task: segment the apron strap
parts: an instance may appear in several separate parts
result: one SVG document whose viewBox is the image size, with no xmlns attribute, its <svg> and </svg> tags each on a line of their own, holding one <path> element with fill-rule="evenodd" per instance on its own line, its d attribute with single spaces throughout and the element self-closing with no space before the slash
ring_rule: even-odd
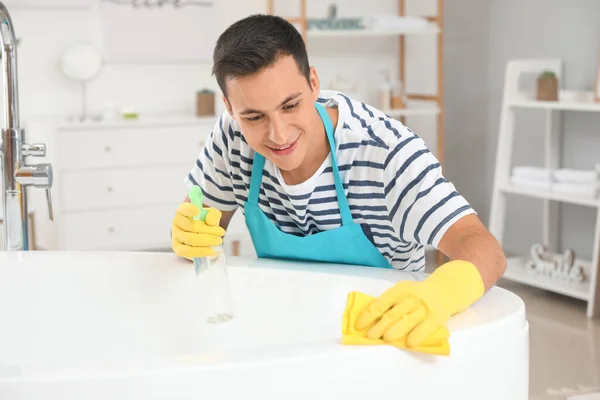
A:
<svg viewBox="0 0 600 400">
<path fill-rule="evenodd" d="M 250 187 L 248 201 L 251 204 L 257 205 L 259 197 L 261 183 L 265 160 L 264 156 L 256 152 L 255 152 L 251 175 Z"/>
<path fill-rule="evenodd" d="M 316 108 L 320 115 L 325 128 L 330 147 L 331 154 L 332 170 L 334 176 L 334 180 L 339 209 L 343 225 L 349 225 L 353 223 L 353 220 L 345 194 L 338 167 L 336 155 L 336 148 L 334 140 L 334 131 L 331 119 L 324 106 L 320 104 L 316 103 Z"/>
</svg>

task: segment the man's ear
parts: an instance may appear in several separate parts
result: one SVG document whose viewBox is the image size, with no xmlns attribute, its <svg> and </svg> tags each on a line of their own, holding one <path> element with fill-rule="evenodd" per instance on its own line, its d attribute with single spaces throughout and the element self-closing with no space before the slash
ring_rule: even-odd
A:
<svg viewBox="0 0 600 400">
<path fill-rule="evenodd" d="M 230 103 L 224 94 L 222 94 L 222 99 L 228 112 L 231 116 L 233 119 L 233 113 L 232 108 Z"/>
<path fill-rule="evenodd" d="M 320 93 L 320 83 L 317 72 L 315 68 L 316 67 L 310 67 L 310 73 L 309 77 L 312 93 L 313 91 L 313 96 L 315 101 L 317 100 Z"/>
</svg>

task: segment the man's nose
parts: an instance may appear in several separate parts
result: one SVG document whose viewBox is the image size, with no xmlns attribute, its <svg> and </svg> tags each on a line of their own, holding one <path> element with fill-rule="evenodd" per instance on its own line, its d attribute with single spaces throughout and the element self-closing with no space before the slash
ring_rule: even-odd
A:
<svg viewBox="0 0 600 400">
<path fill-rule="evenodd" d="M 287 140 L 287 137 L 285 133 L 285 124 L 280 118 L 274 117 L 270 119 L 269 136 L 269 140 L 277 144 L 285 144 Z"/>
</svg>

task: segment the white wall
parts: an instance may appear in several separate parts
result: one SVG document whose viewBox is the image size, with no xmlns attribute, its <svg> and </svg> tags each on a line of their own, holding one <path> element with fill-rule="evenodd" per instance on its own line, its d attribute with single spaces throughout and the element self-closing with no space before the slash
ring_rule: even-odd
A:
<svg viewBox="0 0 600 400">
<path fill-rule="evenodd" d="M 86 40 L 99 44 L 99 34 L 95 12 L 82 9 L 52 9 L 14 8 L 10 10 L 17 36 L 23 40 L 18 49 L 20 100 L 23 119 L 33 116 L 71 115 L 80 113 L 80 87 L 63 77 L 58 67 L 58 59 L 62 50 L 72 42 Z M 97 79 L 90 83 L 87 100 L 90 110 L 100 110 L 107 101 L 135 107 L 141 112 L 152 113 L 170 113 L 193 112 L 195 91 L 204 87 L 216 89 L 216 84 L 210 75 L 210 62 L 203 63 L 120 65 L 108 64 Z M 264 12 L 266 3 L 261 0 L 246 0 L 242 2 L 232 1 L 217 1 L 217 29 L 221 30 L 237 19 L 255 12 Z M 189 41 L 194 38 L 182 38 Z"/>
<path fill-rule="evenodd" d="M 600 53 L 600 2 L 593 0 L 563 1 L 559 0 L 493 0 L 489 1 L 453 0 L 452 5 L 447 4 L 446 35 L 447 77 L 446 81 L 447 173 L 463 193 L 474 205 L 486 223 L 488 223 L 505 66 L 510 59 L 537 57 L 563 58 L 565 70 L 564 88 L 575 90 L 592 90 Z M 600 115 L 588 113 L 564 113 L 563 167 L 592 169 L 594 163 L 600 162 Z M 524 252 L 534 243 L 541 240 L 541 210 L 540 201 L 523 197 L 511 197 L 508 209 L 510 216 L 506 229 L 506 247 L 509 251 Z M 595 215 L 592 209 L 564 204 L 561 209 L 562 247 L 574 249 L 582 258 L 591 258 L 593 230 Z M 522 164 L 541 165 L 544 156 L 537 144 L 542 139 L 543 117 L 538 113 L 524 112 L 518 114 L 515 162 Z"/>
<path fill-rule="evenodd" d="M 494 139 L 486 135 L 489 95 L 487 89 L 487 57 L 489 37 L 490 11 L 491 1 L 453 0 L 452 5 L 447 5 L 445 11 L 445 36 L 444 45 L 445 67 L 445 82 L 444 86 L 446 111 L 445 120 L 446 141 L 445 146 L 446 173 L 479 214 L 485 220 L 490 199 L 485 191 L 488 178 L 484 171 L 493 162 L 485 152 L 486 143 Z"/>
</svg>

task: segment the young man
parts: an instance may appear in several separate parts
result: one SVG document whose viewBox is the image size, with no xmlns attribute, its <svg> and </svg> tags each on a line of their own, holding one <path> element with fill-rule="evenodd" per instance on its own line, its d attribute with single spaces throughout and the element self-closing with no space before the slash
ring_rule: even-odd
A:
<svg viewBox="0 0 600 400">
<path fill-rule="evenodd" d="M 434 245 L 451 259 L 423 282 L 400 282 L 371 304 L 358 320 L 358 329 L 368 329 L 369 338 L 394 341 L 407 335 L 408 345 L 419 346 L 452 315 L 475 303 L 504 272 L 505 260 L 499 244 L 483 225 L 467 202 L 443 176 L 441 166 L 420 138 L 399 122 L 368 105 L 340 93 L 321 90 L 316 70 L 309 66 L 304 42 L 298 31 L 286 21 L 274 16 L 254 15 L 234 23 L 218 39 L 214 53 L 213 71 L 221 89 L 227 110 L 216 123 L 204 149 L 185 180 L 188 187 L 198 184 L 202 189 L 209 212 L 205 222 L 190 220 L 199 211 L 186 199 L 180 206 L 173 221 L 173 251 L 183 257 L 190 258 L 212 254 L 210 247 L 219 244 L 235 211 L 241 207 L 258 256 L 265 257 L 340 263 L 422 272 L 425 263 L 424 245 Z"/>
</svg>

